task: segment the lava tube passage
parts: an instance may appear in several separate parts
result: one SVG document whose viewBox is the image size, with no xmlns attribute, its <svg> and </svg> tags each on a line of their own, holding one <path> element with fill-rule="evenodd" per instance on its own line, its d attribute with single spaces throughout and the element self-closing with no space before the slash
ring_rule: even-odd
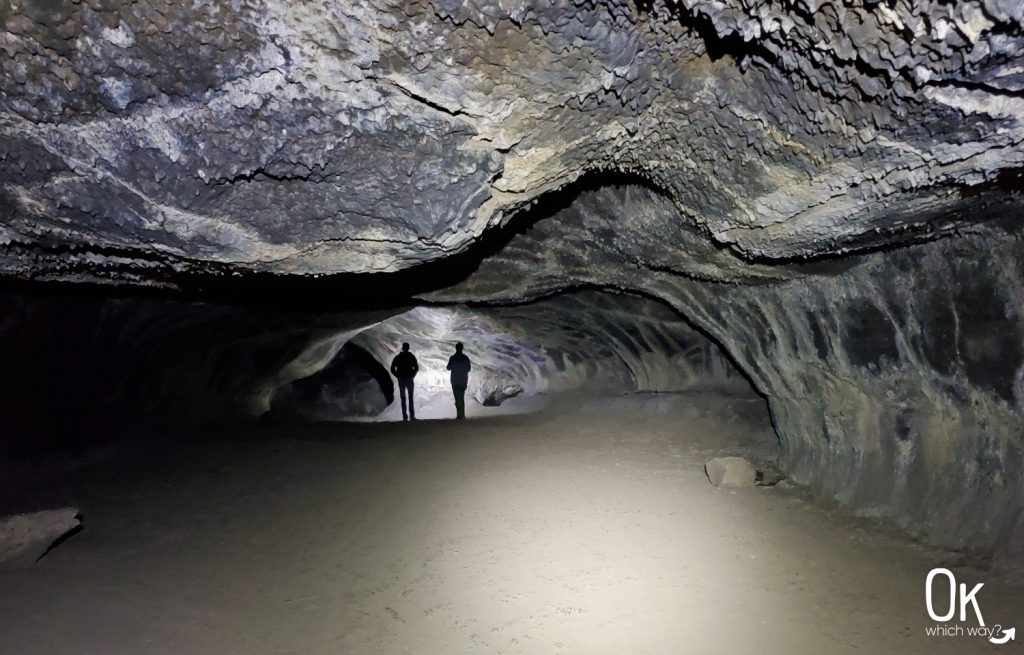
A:
<svg viewBox="0 0 1024 655">
<path fill-rule="evenodd" d="M 0 655 L 929 655 L 1019 652 L 1024 635 L 1024 557 L 1024 4 L 1019 0 L 202 0 L 0 0 L 0 586 Z"/>
</svg>

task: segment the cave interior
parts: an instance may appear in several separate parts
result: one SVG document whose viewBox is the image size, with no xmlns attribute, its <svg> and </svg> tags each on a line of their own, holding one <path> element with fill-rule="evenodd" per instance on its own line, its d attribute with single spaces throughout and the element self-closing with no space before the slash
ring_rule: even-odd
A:
<svg viewBox="0 0 1024 655">
<path fill-rule="evenodd" d="M 798 652 L 873 652 L 981 652 L 981 643 L 926 640 L 920 586 L 933 565 L 985 578 L 1010 620 L 1024 605 L 1017 577 L 1024 551 L 1024 6 L 1014 0 L 856 0 L 346 1 L 220 0 L 185 5 L 165 0 L 62 2 L 0 0 L 0 348 L 4 388 L 0 396 L 0 516 L 73 505 L 82 525 L 27 570 L 0 571 L 0 643 L 4 652 L 162 652 L 188 635 L 185 652 L 465 652 L 674 653 L 687 632 L 710 652 L 752 653 L 767 638 Z M 643 567 L 662 557 L 665 574 L 686 580 L 688 566 L 756 588 L 746 605 L 720 590 L 702 602 Z M 775 579 L 743 576 L 714 558 L 720 546 L 691 535 L 718 531 L 773 562 Z M 759 469 L 749 488 L 731 492 L 708 485 L 707 459 L 741 455 Z M 390 364 L 405 342 L 417 358 L 416 422 L 406 423 Z M 471 360 L 466 422 L 456 422 L 448 362 L 458 342 Z M 74 615 L 74 600 L 98 596 L 117 620 Z M 821 596 L 814 605 L 794 591 L 761 616 L 794 575 Z M 759 625 L 721 639 L 723 622 L 703 605 Z M 177 571 L 209 583 L 170 592 Z M 485 548 L 489 555 L 459 562 L 445 553 Z M 836 634 L 806 631 L 842 615 Z M 240 582 L 270 568 L 265 586 Z M 844 601 L 825 593 L 837 584 L 849 590 Z M 701 513 L 673 519 L 688 501 Z M 636 537 L 642 552 L 614 547 Z"/>
</svg>

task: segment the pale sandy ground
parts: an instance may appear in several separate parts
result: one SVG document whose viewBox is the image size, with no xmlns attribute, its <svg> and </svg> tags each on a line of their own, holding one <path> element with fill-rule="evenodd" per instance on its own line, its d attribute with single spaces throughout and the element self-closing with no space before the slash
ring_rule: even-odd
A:
<svg viewBox="0 0 1024 655">
<path fill-rule="evenodd" d="M 995 647 L 977 638 L 925 638 L 924 578 L 931 566 L 954 557 L 936 554 L 805 501 L 798 491 L 762 488 L 730 492 L 709 486 L 701 469 L 705 458 L 720 452 L 769 453 L 773 439 L 756 400 L 692 394 L 553 405 L 540 414 L 398 424 L 263 426 L 215 443 L 155 447 L 127 468 L 110 457 L 46 485 L 42 496 L 13 481 L 4 503 L 75 501 L 80 505 L 87 528 L 51 552 L 30 571 L 0 573 L 0 654 L 30 654 L 428 654 L 479 653 L 584 654 L 885 654 L 1020 652 L 1020 642 Z M 1001 574 L 963 569 L 964 578 L 988 583 L 979 596 L 987 623 L 1024 626 L 1024 594 Z"/>
</svg>

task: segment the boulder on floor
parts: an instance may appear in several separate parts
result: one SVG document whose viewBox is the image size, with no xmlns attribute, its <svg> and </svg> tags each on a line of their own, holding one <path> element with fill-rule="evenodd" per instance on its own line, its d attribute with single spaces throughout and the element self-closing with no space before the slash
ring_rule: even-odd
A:
<svg viewBox="0 0 1024 655">
<path fill-rule="evenodd" d="M 60 538 L 79 527 L 78 509 L 73 507 L 13 515 L 0 519 L 0 569 L 30 568 Z"/>
<path fill-rule="evenodd" d="M 755 466 L 745 458 L 736 456 L 712 458 L 705 465 L 705 472 L 712 485 L 731 488 L 752 487 L 759 482 L 759 472 Z"/>
</svg>

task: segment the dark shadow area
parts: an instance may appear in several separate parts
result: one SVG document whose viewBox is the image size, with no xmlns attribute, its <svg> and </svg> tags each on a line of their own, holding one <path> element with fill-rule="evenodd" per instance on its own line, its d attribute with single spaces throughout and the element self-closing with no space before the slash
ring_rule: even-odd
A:
<svg viewBox="0 0 1024 655">
<path fill-rule="evenodd" d="M 634 4 L 636 7 L 639 13 L 644 14 L 650 13 L 653 8 L 654 4 L 654 0 L 635 0 Z"/>
<path fill-rule="evenodd" d="M 511 239 L 570 206 L 583 193 L 608 186 L 640 185 L 658 190 L 641 176 L 597 171 L 536 199 L 502 226 L 489 230 L 460 254 L 394 273 L 337 275 L 318 278 L 261 274 L 182 274 L 166 279 L 181 291 L 53 282 L 0 281 L 1 334 L 0 364 L 7 375 L 0 387 L 0 451 L 21 460 L 52 459 L 55 454 L 78 456 L 84 448 L 124 440 L 137 425 L 171 422 L 205 425 L 248 418 L 247 394 L 259 391 L 258 384 L 301 354 L 317 333 L 361 327 L 392 314 L 365 310 L 408 307 L 417 294 L 444 288 L 466 279 L 488 258 L 501 251 Z M 366 407 L 356 415 L 378 412 L 394 400 L 395 389 L 389 373 L 367 353 L 351 344 L 343 349 L 343 363 L 292 385 L 277 398 L 287 406 L 317 404 L 333 387 L 360 388 Z"/>
<path fill-rule="evenodd" d="M 86 528 L 80 523 L 56 539 L 37 560 L 37 562 L 45 558 L 51 552 L 69 540 L 74 536 L 82 532 Z M 80 513 L 75 517 L 80 521 L 83 519 Z"/>
<path fill-rule="evenodd" d="M 390 405 L 394 400 L 395 389 L 393 380 L 385 366 L 374 358 L 372 354 L 356 344 L 346 343 L 342 350 L 348 350 L 359 366 L 369 374 L 378 384 L 387 404 Z"/>
<path fill-rule="evenodd" d="M 395 389 L 393 381 L 386 368 L 363 348 L 352 343 L 346 343 L 327 366 L 310 376 L 295 381 L 277 390 L 272 402 L 269 420 L 293 419 L 310 420 L 329 420 L 333 418 L 349 416 L 376 416 L 395 400 Z"/>
<path fill-rule="evenodd" d="M 7 450 L 8 455 L 34 462 L 56 450 L 72 457 L 82 455 L 83 443 L 101 444 L 111 442 L 123 430 L 124 418 L 115 395 L 122 369 L 111 364 L 107 347 L 98 347 L 95 331 L 79 328 L 84 325 L 97 325 L 102 320 L 103 308 L 94 300 L 68 296 L 59 303 L 41 303 L 30 306 L 0 294 L 0 307 L 6 315 L 0 324 L 3 341 L 0 348 L 0 369 L 4 374 L 0 383 L 0 456 Z"/>
<path fill-rule="evenodd" d="M 738 32 L 723 35 L 719 34 L 710 18 L 686 7 L 681 3 L 673 3 L 667 6 L 659 8 L 659 11 L 673 17 L 684 27 L 699 36 L 703 42 L 708 56 L 713 62 L 727 56 L 740 63 L 751 56 L 756 56 L 770 63 L 775 62 L 775 55 L 754 41 L 745 41 Z M 655 0 L 634 0 L 634 6 L 640 15 L 650 14 L 655 8 Z"/>
</svg>

